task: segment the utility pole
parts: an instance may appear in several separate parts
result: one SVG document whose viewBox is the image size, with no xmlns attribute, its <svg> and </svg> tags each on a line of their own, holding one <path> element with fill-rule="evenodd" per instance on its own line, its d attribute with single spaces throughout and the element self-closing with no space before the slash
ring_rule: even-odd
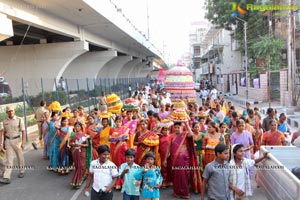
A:
<svg viewBox="0 0 300 200">
<path fill-rule="evenodd" d="M 269 102 L 269 108 L 271 108 L 271 58 L 269 54 L 268 59 L 268 92 L 269 100 L 268 98 Z M 272 22 L 272 18 L 270 17 L 269 17 L 269 40 L 271 37 Z"/>
<path fill-rule="evenodd" d="M 146 0 L 147 15 L 147 31 L 148 41 L 150 41 L 150 35 L 149 20 L 149 11 L 148 0 Z"/>
<path fill-rule="evenodd" d="M 245 51 L 245 69 L 246 75 L 245 80 L 246 78 L 245 82 L 246 80 L 246 98 L 248 101 L 248 58 L 247 43 L 247 23 L 248 22 L 244 21 L 244 35 Z"/>
<path fill-rule="evenodd" d="M 288 28 L 289 32 L 288 37 L 288 42 L 287 47 L 288 47 L 287 51 L 288 55 L 288 86 L 289 104 L 291 106 L 296 106 L 297 104 L 296 95 L 295 80 L 296 66 L 295 59 L 296 61 L 295 52 L 295 31 L 294 22 L 295 24 L 294 17 L 294 10 L 290 10 L 289 13 L 289 19 Z M 289 5 L 292 7 L 294 5 L 294 1 L 293 0 L 289 0 Z"/>
<path fill-rule="evenodd" d="M 238 17 L 234 17 L 237 19 L 243 22 L 244 24 L 244 40 L 245 56 L 245 71 L 246 75 L 245 78 L 246 86 L 245 84 L 246 88 L 246 98 L 248 101 L 248 52 L 247 48 L 248 50 L 247 45 L 247 21 L 244 20 Z"/>
</svg>

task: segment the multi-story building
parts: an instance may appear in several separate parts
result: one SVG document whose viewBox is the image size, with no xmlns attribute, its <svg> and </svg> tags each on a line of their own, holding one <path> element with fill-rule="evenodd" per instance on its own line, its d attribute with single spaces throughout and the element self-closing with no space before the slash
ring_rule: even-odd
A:
<svg viewBox="0 0 300 200">
<path fill-rule="evenodd" d="M 228 92 L 235 93 L 236 86 L 233 85 L 238 83 L 229 79 L 233 79 L 228 75 L 233 73 L 238 72 L 242 69 L 242 57 L 236 42 L 232 38 L 231 32 L 224 29 L 220 29 L 211 24 L 207 23 L 205 25 L 201 24 L 202 26 L 195 31 L 195 34 L 190 34 L 191 48 L 192 52 L 193 64 L 195 71 L 195 75 L 198 79 L 203 80 L 209 80 L 212 84 L 216 86 L 219 91 L 224 92 Z M 234 84 L 230 84 L 233 82 Z"/>
<path fill-rule="evenodd" d="M 194 80 L 198 82 L 201 80 L 202 69 L 200 67 L 201 62 L 200 57 L 200 47 L 201 39 L 203 39 L 209 28 L 209 22 L 205 21 L 196 21 L 198 22 L 193 22 L 191 25 L 189 36 L 190 48 L 190 66 L 193 72 L 194 76 Z"/>
</svg>

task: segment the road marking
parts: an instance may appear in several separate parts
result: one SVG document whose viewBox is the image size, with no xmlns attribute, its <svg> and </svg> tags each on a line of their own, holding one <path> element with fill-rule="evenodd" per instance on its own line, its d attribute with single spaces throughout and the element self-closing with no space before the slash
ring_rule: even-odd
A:
<svg viewBox="0 0 300 200">
<path fill-rule="evenodd" d="M 76 200 L 82 192 L 84 188 L 82 184 L 82 187 L 76 191 L 70 200 Z"/>
</svg>

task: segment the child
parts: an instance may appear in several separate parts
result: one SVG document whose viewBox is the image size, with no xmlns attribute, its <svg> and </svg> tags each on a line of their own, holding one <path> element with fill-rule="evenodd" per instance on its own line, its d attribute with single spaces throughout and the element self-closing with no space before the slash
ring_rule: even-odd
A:
<svg viewBox="0 0 300 200">
<path fill-rule="evenodd" d="M 230 195 L 229 192 L 229 180 L 228 182 L 229 175 L 228 164 L 227 160 L 229 159 L 229 152 L 228 147 L 224 144 L 218 144 L 215 148 L 215 154 L 216 158 L 206 166 L 203 175 L 203 185 L 201 193 L 201 200 L 205 200 L 204 199 L 205 188 L 208 183 L 208 199 L 216 199 L 229 200 Z"/>
<path fill-rule="evenodd" d="M 232 146 L 231 159 L 229 165 L 230 166 L 229 187 L 231 190 L 231 194 L 230 196 L 232 200 L 237 199 L 241 200 L 244 199 L 249 199 L 246 197 L 252 196 L 251 180 L 250 175 L 250 170 L 249 168 L 254 166 L 257 163 L 261 161 L 266 158 L 268 153 L 266 151 L 263 155 L 263 156 L 255 160 L 245 158 L 245 149 L 243 145 L 241 144 L 236 144 Z"/>
<path fill-rule="evenodd" d="M 142 198 L 145 200 L 159 200 L 160 194 L 160 193 L 159 189 L 162 183 L 162 178 L 160 170 L 157 166 L 154 165 L 155 159 L 155 154 L 152 152 L 148 152 L 145 156 L 146 163 L 144 167 L 142 167 L 135 175 L 135 179 L 140 180 L 139 182 L 143 181 L 142 190 Z"/>
<path fill-rule="evenodd" d="M 140 166 L 135 163 L 134 162 L 134 161 L 136 154 L 135 150 L 131 148 L 130 148 L 125 151 L 126 163 L 124 163 L 120 166 L 120 170 L 119 171 L 120 178 L 124 178 L 124 184 L 123 184 L 121 192 L 123 193 L 123 200 L 139 200 L 140 193 L 139 190 L 139 185 L 135 179 L 134 176 L 136 173 L 140 168 Z"/>
<path fill-rule="evenodd" d="M 93 182 L 91 194 L 91 200 L 99 200 L 97 199 L 106 200 L 112 200 L 113 198 L 113 187 L 115 186 L 117 179 L 118 175 L 118 171 L 116 165 L 112 162 L 109 160 L 110 154 L 110 148 L 106 145 L 101 145 L 98 147 L 98 151 L 99 159 L 95 160 L 92 161 L 90 165 L 89 171 L 89 175 L 86 182 L 86 186 L 84 190 L 85 195 L 89 197 L 89 188 L 92 181 L 93 179 Z"/>
</svg>

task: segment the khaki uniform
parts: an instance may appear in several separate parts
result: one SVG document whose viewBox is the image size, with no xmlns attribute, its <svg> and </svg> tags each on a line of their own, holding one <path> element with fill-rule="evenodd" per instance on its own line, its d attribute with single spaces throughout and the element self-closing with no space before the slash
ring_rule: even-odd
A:
<svg viewBox="0 0 300 200">
<path fill-rule="evenodd" d="M 43 121 L 43 116 L 44 114 L 47 110 L 45 108 L 41 106 L 41 107 L 38 108 L 35 113 L 35 118 L 37 122 L 39 134 L 39 139 L 42 139 L 42 129 L 41 125 Z"/>
<path fill-rule="evenodd" d="M 8 118 L 3 121 L 3 127 L 1 127 L 1 130 L 3 130 L 5 142 L 6 156 L 7 161 L 6 166 L 5 172 L 4 173 L 3 178 L 7 178 L 10 179 L 12 171 L 12 169 L 19 169 L 20 173 L 24 173 L 25 169 L 24 168 L 25 166 L 24 157 L 21 146 L 22 140 L 21 135 L 21 131 L 25 130 L 23 119 L 16 116 L 15 116 L 11 119 Z M 18 166 L 14 165 L 13 163 L 14 153 L 16 154 L 18 163 Z"/>
</svg>

